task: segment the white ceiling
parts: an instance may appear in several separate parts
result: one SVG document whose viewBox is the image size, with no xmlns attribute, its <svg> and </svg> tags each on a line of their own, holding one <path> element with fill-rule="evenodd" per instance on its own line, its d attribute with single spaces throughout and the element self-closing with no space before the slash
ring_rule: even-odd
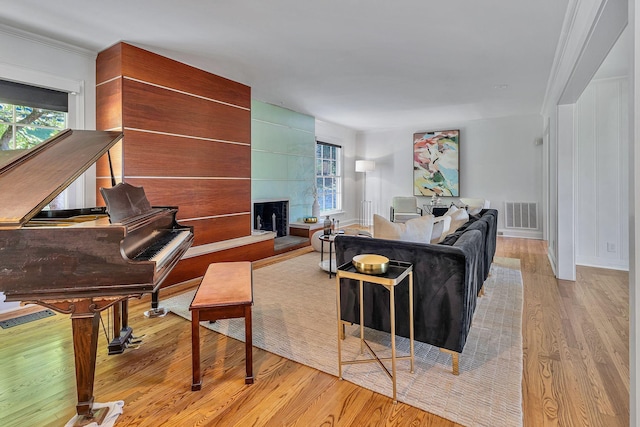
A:
<svg viewBox="0 0 640 427">
<path fill-rule="evenodd" d="M 358 130 L 417 126 L 503 116 L 539 114 L 543 100 L 568 0 L 403 0 L 389 1 L 365 0 L 156 0 L 112 0 L 104 2 L 81 0 L 59 0 L 48 2 L 33 0 L 0 0 L 0 22 L 21 29 L 98 52 L 120 41 L 125 41 L 251 86 L 252 97 Z"/>
</svg>

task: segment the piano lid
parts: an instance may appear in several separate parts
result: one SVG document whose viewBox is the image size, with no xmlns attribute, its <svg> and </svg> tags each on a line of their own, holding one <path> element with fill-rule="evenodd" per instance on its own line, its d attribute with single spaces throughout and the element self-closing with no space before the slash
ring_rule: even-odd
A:
<svg viewBox="0 0 640 427">
<path fill-rule="evenodd" d="M 19 228 L 39 212 L 122 138 L 123 134 L 118 131 L 95 131 L 67 129 L 33 148 L 18 155 L 6 156 L 6 164 L 0 164 L 0 229 Z"/>
</svg>

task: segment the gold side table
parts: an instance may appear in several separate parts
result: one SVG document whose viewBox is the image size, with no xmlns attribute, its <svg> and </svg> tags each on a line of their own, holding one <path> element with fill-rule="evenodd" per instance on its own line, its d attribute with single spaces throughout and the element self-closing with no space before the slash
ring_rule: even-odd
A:
<svg viewBox="0 0 640 427">
<path fill-rule="evenodd" d="M 397 403 L 396 388 L 396 360 L 410 360 L 410 372 L 414 373 L 414 321 L 413 298 L 413 276 L 411 263 L 390 260 L 387 272 L 381 275 L 371 275 L 359 273 L 350 261 L 337 269 L 336 280 L 337 306 L 338 332 L 338 378 L 342 379 L 342 365 L 376 362 L 393 382 L 393 404 Z M 390 293 L 391 351 L 391 358 L 379 358 L 364 337 L 363 285 L 364 282 L 381 285 L 385 287 Z M 360 331 L 360 351 L 363 355 L 365 347 L 373 358 L 368 359 L 342 360 L 341 348 L 342 332 L 340 297 L 341 278 L 355 279 L 359 281 Z M 410 355 L 398 357 L 396 353 L 395 336 L 395 288 L 408 276 L 409 278 L 409 311 L 410 333 Z M 391 373 L 382 361 L 391 360 Z"/>
</svg>

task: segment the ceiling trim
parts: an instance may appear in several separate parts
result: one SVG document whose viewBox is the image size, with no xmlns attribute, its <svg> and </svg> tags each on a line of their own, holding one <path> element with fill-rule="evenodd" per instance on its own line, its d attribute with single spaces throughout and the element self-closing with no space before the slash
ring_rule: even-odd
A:
<svg viewBox="0 0 640 427">
<path fill-rule="evenodd" d="M 97 52 L 67 43 L 43 36 L 39 35 L 20 29 L 4 24 L 0 24 L 0 33 L 2 33 L 29 41 L 38 43 L 57 49 L 85 56 L 92 58 L 96 58 Z"/>
<path fill-rule="evenodd" d="M 541 111 L 543 115 L 548 116 L 553 108 L 559 104 L 566 104 L 575 102 L 595 73 L 626 25 L 628 4 L 626 0 L 570 0 L 564 20 L 562 29 Z"/>
</svg>

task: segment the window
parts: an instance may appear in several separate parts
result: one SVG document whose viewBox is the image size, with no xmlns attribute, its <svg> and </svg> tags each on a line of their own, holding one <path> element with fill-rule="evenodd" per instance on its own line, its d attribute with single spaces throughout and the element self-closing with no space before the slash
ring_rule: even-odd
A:
<svg viewBox="0 0 640 427">
<path fill-rule="evenodd" d="M 316 184 L 321 213 L 326 213 L 338 211 L 342 209 L 342 197 L 341 162 L 341 146 L 331 144 L 318 141 L 316 143 Z"/>
<path fill-rule="evenodd" d="M 16 105 L 0 102 L 0 150 L 22 150 L 31 148 L 35 146 L 66 128 L 66 113 L 58 111 L 48 110 L 22 105 Z"/>
<path fill-rule="evenodd" d="M 54 135 L 67 127 L 68 96 L 66 93 L 12 82 L 0 81 L 0 151 L 20 151 L 30 149 Z M 61 209 L 65 207 L 64 193 L 49 204 L 50 209 Z"/>
</svg>

